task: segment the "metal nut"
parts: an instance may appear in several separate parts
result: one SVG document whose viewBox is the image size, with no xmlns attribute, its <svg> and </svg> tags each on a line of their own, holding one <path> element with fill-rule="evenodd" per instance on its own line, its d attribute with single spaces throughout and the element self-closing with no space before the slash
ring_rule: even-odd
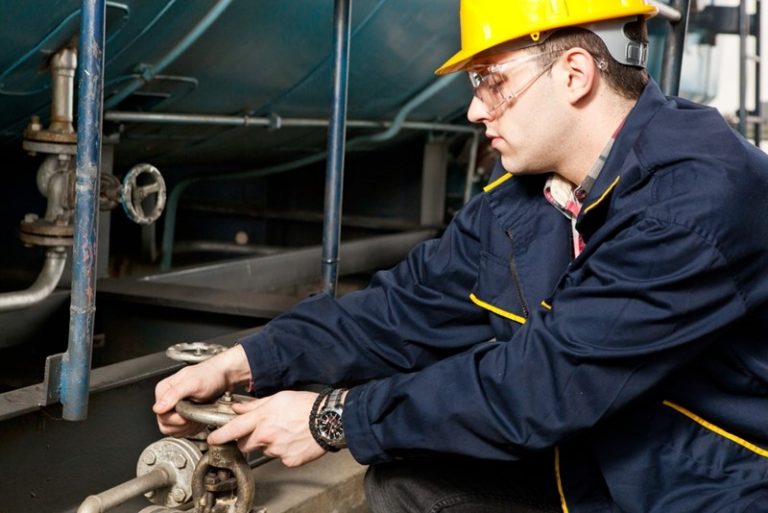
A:
<svg viewBox="0 0 768 513">
<path fill-rule="evenodd" d="M 30 121 L 28 125 L 28 129 L 31 131 L 38 131 L 42 130 L 42 126 L 40 117 L 35 115 L 36 116 L 32 116 Z"/>
<path fill-rule="evenodd" d="M 182 503 L 186 500 L 187 496 L 186 492 L 182 488 L 174 487 L 171 491 L 170 495 L 172 499 L 178 503 Z"/>
<path fill-rule="evenodd" d="M 172 459 L 173 464 L 179 469 L 183 469 L 187 464 L 187 459 L 181 454 L 175 454 Z"/>
<path fill-rule="evenodd" d="M 143 458 L 143 462 L 148 465 L 153 465 L 156 461 L 156 456 L 153 451 L 149 451 L 144 454 Z"/>
</svg>

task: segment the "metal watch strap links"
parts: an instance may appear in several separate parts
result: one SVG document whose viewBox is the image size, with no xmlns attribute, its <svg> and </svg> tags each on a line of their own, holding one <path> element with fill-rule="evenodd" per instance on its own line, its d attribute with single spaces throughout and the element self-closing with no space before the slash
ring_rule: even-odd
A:
<svg viewBox="0 0 768 513">
<path fill-rule="evenodd" d="M 310 432 L 317 443 L 325 450 L 331 452 L 336 452 L 346 447 L 346 443 L 342 421 L 342 398 L 347 389 L 334 389 L 329 387 L 320 392 L 312 407 L 309 420 Z"/>
</svg>

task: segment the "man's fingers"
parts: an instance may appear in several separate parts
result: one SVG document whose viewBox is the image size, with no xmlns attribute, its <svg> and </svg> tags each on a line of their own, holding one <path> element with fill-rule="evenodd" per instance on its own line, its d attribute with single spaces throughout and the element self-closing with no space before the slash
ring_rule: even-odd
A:
<svg viewBox="0 0 768 513">
<path fill-rule="evenodd" d="M 245 437 L 253 432 L 256 427 L 254 419 L 247 415 L 240 415 L 221 427 L 211 433 L 208 437 L 208 444 L 218 445 Z"/>
<path fill-rule="evenodd" d="M 192 391 L 185 390 L 176 383 L 176 377 L 175 375 L 158 383 L 155 391 L 156 401 L 153 407 L 153 411 L 157 414 L 163 414 L 171 411 L 180 400 L 188 396 Z"/>
<path fill-rule="evenodd" d="M 240 415 L 254 410 L 258 408 L 263 400 L 255 399 L 250 401 L 239 403 L 236 402 L 232 404 L 232 409 L 236 414 Z"/>
</svg>

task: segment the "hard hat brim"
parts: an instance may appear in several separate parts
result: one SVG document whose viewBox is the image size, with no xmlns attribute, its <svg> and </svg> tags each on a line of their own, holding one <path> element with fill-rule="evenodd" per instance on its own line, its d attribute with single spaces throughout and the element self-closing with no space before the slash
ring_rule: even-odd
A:
<svg viewBox="0 0 768 513">
<path fill-rule="evenodd" d="M 444 75 L 460 71 L 462 71 L 468 63 L 478 52 L 464 51 L 463 50 L 458 52 L 450 58 L 441 66 L 435 71 L 435 75 Z"/>
</svg>

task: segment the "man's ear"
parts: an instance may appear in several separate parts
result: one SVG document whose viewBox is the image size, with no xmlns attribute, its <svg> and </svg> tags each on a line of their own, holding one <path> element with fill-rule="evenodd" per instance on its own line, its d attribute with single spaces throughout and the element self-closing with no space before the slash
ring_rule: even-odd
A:
<svg viewBox="0 0 768 513">
<path fill-rule="evenodd" d="M 597 86 L 597 78 L 596 76 L 599 71 L 594 59 L 590 53 L 582 48 L 575 47 L 568 50 L 562 55 L 559 63 L 561 67 L 563 82 L 566 87 L 566 97 L 571 104 L 574 105 L 591 95 Z"/>
</svg>

